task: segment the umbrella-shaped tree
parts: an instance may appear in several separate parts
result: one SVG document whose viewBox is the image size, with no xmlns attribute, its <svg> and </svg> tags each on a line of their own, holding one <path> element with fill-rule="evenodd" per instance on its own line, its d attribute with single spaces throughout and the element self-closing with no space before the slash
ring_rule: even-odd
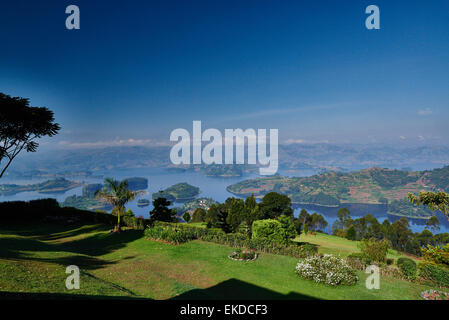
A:
<svg viewBox="0 0 449 320">
<path fill-rule="evenodd" d="M 120 217 L 125 211 L 125 205 L 129 202 L 133 200 L 137 197 L 147 193 L 144 191 L 134 191 L 129 189 L 128 182 L 127 180 L 120 181 L 110 178 L 106 178 L 104 181 L 105 185 L 104 188 L 96 192 L 96 197 L 107 203 L 112 205 L 117 215 L 117 224 L 115 228 L 114 227 L 114 232 L 120 232 Z"/>
</svg>

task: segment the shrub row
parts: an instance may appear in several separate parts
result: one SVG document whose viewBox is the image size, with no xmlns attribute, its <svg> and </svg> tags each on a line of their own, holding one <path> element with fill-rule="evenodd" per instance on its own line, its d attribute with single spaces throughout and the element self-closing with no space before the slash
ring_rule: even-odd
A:
<svg viewBox="0 0 449 320">
<path fill-rule="evenodd" d="M 408 280 L 413 280 L 416 278 L 417 274 L 417 266 L 415 261 L 409 258 L 402 258 L 404 257 L 397 259 L 397 265 L 399 268 L 404 278 Z"/>
<path fill-rule="evenodd" d="M 156 222 L 153 226 L 145 230 L 145 235 L 150 238 L 159 239 L 175 243 L 180 243 L 195 239 L 229 246 L 237 248 L 244 248 L 255 249 L 256 251 L 275 254 L 285 255 L 300 258 L 304 258 L 313 255 L 317 253 L 317 247 L 309 244 L 300 245 L 293 242 L 287 245 L 267 239 L 249 239 L 246 235 L 240 234 L 227 234 L 220 230 L 196 227 L 185 224 L 174 224 L 162 222 Z M 171 237 L 176 238 L 176 241 L 167 240 Z M 172 229 L 171 233 L 176 233 L 176 235 L 171 235 L 169 229 Z M 154 238 L 156 234 L 161 238 Z M 163 233 L 160 227 L 164 228 Z"/>
<path fill-rule="evenodd" d="M 419 265 L 419 273 L 420 277 L 426 280 L 431 281 L 442 287 L 449 287 L 449 270 L 445 268 L 431 263 L 425 262 L 424 262 Z"/>
<path fill-rule="evenodd" d="M 139 230 L 144 230 L 146 225 L 150 224 L 149 223 L 149 219 L 144 219 L 126 215 L 122 217 L 121 218 L 121 224 L 128 227 Z"/>
</svg>

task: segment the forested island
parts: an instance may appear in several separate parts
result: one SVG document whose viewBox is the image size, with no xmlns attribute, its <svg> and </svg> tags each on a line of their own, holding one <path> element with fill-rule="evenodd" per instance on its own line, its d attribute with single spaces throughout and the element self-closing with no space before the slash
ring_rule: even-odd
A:
<svg viewBox="0 0 449 320">
<path fill-rule="evenodd" d="M 227 187 L 228 191 L 239 196 L 248 196 L 252 194 L 259 198 L 272 191 L 288 195 L 294 204 L 311 204 L 325 206 L 338 206 L 348 203 L 377 204 L 388 204 L 388 213 L 394 215 L 417 218 L 426 218 L 431 216 L 431 212 L 423 208 L 417 208 L 407 202 L 406 197 L 409 192 L 416 193 L 422 190 L 429 191 L 449 191 L 449 166 L 446 167 L 429 171 L 418 171 L 414 172 L 379 168 L 371 168 L 349 173 L 329 172 L 308 177 L 291 177 L 275 176 L 246 180 Z"/>
<path fill-rule="evenodd" d="M 162 197 L 172 202 L 179 202 L 191 200 L 198 196 L 200 193 L 200 189 L 189 184 L 184 182 L 185 183 L 179 183 L 158 192 L 152 194 L 152 200 Z"/>
<path fill-rule="evenodd" d="M 89 210 L 93 211 L 98 210 L 104 210 L 108 211 L 112 209 L 112 206 L 99 200 L 95 195 L 97 191 L 101 190 L 103 188 L 103 184 L 89 184 L 84 186 L 82 190 L 82 195 L 78 196 L 74 195 L 67 197 L 61 204 L 62 207 L 73 207 L 82 210 Z"/>
<path fill-rule="evenodd" d="M 4 184 L 0 185 L 0 195 L 13 195 L 22 192 L 26 192 L 33 191 L 41 193 L 63 193 L 71 189 L 79 187 L 83 184 L 79 182 L 70 181 L 63 178 L 56 178 L 58 179 L 48 180 L 44 182 L 35 184 L 20 185 L 14 184 Z"/>
</svg>

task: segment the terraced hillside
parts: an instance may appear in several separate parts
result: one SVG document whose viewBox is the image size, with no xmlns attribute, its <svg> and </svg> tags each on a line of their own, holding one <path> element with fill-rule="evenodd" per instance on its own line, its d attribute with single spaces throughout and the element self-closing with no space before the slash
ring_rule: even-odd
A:
<svg viewBox="0 0 449 320">
<path fill-rule="evenodd" d="M 397 208 L 409 205 L 403 203 L 408 193 L 417 193 L 422 190 L 431 191 L 441 190 L 445 191 L 449 190 L 449 165 L 441 169 L 415 172 L 378 168 L 371 168 L 349 173 L 329 172 L 309 177 L 294 177 L 290 178 L 281 176 L 266 177 L 242 181 L 227 188 L 228 191 L 240 196 L 248 196 L 253 194 L 257 197 L 261 197 L 267 193 L 273 191 L 288 195 L 294 203 L 302 204 L 306 203 L 327 206 L 337 206 L 347 203 L 380 204 L 395 204 Z M 414 216 L 430 216 L 430 211 L 421 208 L 415 210 Z"/>
</svg>

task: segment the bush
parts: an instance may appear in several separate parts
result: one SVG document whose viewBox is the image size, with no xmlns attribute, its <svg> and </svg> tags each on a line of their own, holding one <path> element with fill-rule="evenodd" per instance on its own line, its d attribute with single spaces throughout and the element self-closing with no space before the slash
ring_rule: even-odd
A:
<svg viewBox="0 0 449 320">
<path fill-rule="evenodd" d="M 297 274 L 306 279 L 314 281 L 318 283 L 323 283 L 334 286 L 341 285 L 355 285 L 358 279 L 355 271 L 349 266 L 345 260 L 329 254 L 325 254 L 323 255 L 315 255 L 299 261 L 296 268 Z"/>
<path fill-rule="evenodd" d="M 333 233 L 336 236 L 344 238 L 346 237 L 346 231 L 342 229 L 335 229 Z"/>
<path fill-rule="evenodd" d="M 354 269 L 361 270 L 365 270 L 367 264 L 369 264 L 369 262 L 367 262 L 366 257 L 361 253 L 352 253 L 346 258 L 349 265 Z"/>
<path fill-rule="evenodd" d="M 431 263 L 425 262 L 424 262 L 419 265 L 419 276 L 423 279 L 431 281 L 436 284 L 440 286 L 449 287 L 449 270 L 447 269 Z"/>
<path fill-rule="evenodd" d="M 194 233 L 182 228 L 174 228 L 166 226 L 161 226 L 155 225 L 145 230 L 145 236 L 151 239 L 157 240 L 161 240 L 169 242 L 175 244 L 181 244 L 194 239 Z"/>
<path fill-rule="evenodd" d="M 397 264 L 401 272 L 405 279 L 412 280 L 416 278 L 417 270 L 417 266 L 415 261 L 409 258 L 399 258 L 397 262 Z"/>
<path fill-rule="evenodd" d="M 252 229 L 252 239 L 267 239 L 273 241 L 282 242 L 282 224 L 278 220 L 272 219 L 266 219 L 262 220 L 257 220 L 253 222 Z"/>
<path fill-rule="evenodd" d="M 357 236 L 355 228 L 352 224 L 348 229 L 345 236 L 347 238 L 345 239 L 352 240 L 356 240 L 356 234 Z"/>
<path fill-rule="evenodd" d="M 144 230 L 145 226 L 145 225 L 149 223 L 149 220 L 144 219 L 141 217 L 137 217 L 125 215 L 126 216 L 121 217 L 121 224 L 124 226 L 139 230 Z"/>
<path fill-rule="evenodd" d="M 385 239 L 379 240 L 373 238 L 368 239 L 364 239 L 360 241 L 359 246 L 365 258 L 369 263 L 374 262 L 382 263 L 384 262 L 389 249 L 391 248 L 391 242 Z"/>
<path fill-rule="evenodd" d="M 297 233 L 294 226 L 293 222 L 291 218 L 284 215 L 280 215 L 277 220 L 273 219 L 269 219 L 259 220 L 254 221 L 252 227 L 252 237 L 255 239 L 267 239 L 271 241 L 282 243 L 287 245 L 296 237 Z"/>
<path fill-rule="evenodd" d="M 427 248 L 422 248 L 421 252 L 422 250 L 423 259 L 429 262 L 432 262 L 436 264 L 439 264 L 445 267 L 449 267 L 449 243 L 444 246 L 441 247 L 429 245 L 428 246 Z"/>
</svg>

